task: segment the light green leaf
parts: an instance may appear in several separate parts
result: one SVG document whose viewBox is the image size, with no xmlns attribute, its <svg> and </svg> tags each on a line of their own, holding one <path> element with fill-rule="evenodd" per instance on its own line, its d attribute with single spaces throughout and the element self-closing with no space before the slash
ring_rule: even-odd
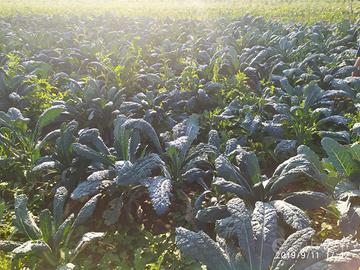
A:
<svg viewBox="0 0 360 270">
<path fill-rule="evenodd" d="M 65 240 L 69 233 L 71 229 L 71 225 L 73 224 L 74 216 L 74 214 L 72 214 L 60 225 L 55 233 L 53 240 L 54 242 L 54 246 L 56 247 L 58 246 Z"/>
<path fill-rule="evenodd" d="M 351 154 L 353 158 L 359 162 L 360 162 L 360 143 L 357 143 L 353 144 L 350 148 Z M 360 170 L 360 166 L 358 166 L 358 170 Z"/>
<path fill-rule="evenodd" d="M 63 105 L 59 105 L 48 108 L 47 110 L 46 110 L 40 115 L 33 134 L 32 141 L 36 141 L 41 132 L 44 127 L 50 124 L 65 110 L 65 106 Z"/>
<path fill-rule="evenodd" d="M 40 221 L 40 229 L 42 233 L 43 240 L 48 243 L 52 235 L 52 219 L 50 211 L 47 209 L 43 209 L 45 210 L 41 211 L 39 219 Z"/>
<path fill-rule="evenodd" d="M 5 202 L 1 201 L 0 202 L 0 224 L 2 219 L 5 209 Z"/>
<path fill-rule="evenodd" d="M 327 161 L 329 162 L 335 167 L 338 172 L 344 174 L 345 176 L 349 176 L 354 172 L 356 171 L 357 167 L 357 165 L 352 156 L 351 153 L 350 149 L 340 144 L 333 139 L 326 137 L 321 140 L 321 143 L 328 156 Z"/>
</svg>

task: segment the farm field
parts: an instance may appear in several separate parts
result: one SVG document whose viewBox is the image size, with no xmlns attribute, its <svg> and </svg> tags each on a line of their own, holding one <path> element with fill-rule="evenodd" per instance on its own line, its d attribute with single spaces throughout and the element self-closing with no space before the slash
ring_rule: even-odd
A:
<svg viewBox="0 0 360 270">
<path fill-rule="evenodd" d="M 82 0 L 0 1 L 0 269 L 136 269 L 282 270 L 287 269 L 360 269 L 360 78 L 355 63 L 360 42 L 360 1 L 275 1 L 150 1 Z"/>
<path fill-rule="evenodd" d="M 216 18 L 231 19 L 248 14 L 289 22 L 295 22 L 312 23 L 324 20 L 332 22 L 337 22 L 346 19 L 355 19 L 359 17 L 360 11 L 360 1 L 338 0 L 232 0 L 219 1 L 217 0 L 173 0 L 169 1 L 159 0 L 137 0 L 133 1 L 119 0 L 75 0 L 77 1 L 66 0 L 0 0 L 0 15 L 7 16 L 11 16 L 15 14 L 55 14 L 68 16 L 81 15 L 112 14 L 117 16 L 136 17 L 143 16 L 157 18 L 167 18 L 216 19 Z"/>
</svg>

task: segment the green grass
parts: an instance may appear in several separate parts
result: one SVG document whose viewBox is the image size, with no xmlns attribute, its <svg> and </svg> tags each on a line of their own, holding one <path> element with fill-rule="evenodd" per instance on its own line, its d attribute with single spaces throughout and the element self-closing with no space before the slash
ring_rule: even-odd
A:
<svg viewBox="0 0 360 270">
<path fill-rule="evenodd" d="M 42 14 L 83 15 L 111 13 L 123 16 L 147 16 L 164 18 L 168 17 L 175 18 L 188 18 L 205 19 L 223 17 L 231 18 L 243 15 L 249 13 L 256 15 L 262 15 L 283 21 L 289 22 L 290 21 L 312 23 L 322 20 L 333 22 L 339 21 L 345 19 L 356 19 L 360 14 L 360 1 L 354 1 L 352 11 L 350 13 L 349 3 L 342 0 L 227 0 L 223 1 L 217 0 L 172 0 L 168 1 L 154 0 L 85 0 L 72 1 L 68 0 L 0 0 L 0 16 L 7 16 L 27 13 L 38 14 Z"/>
</svg>

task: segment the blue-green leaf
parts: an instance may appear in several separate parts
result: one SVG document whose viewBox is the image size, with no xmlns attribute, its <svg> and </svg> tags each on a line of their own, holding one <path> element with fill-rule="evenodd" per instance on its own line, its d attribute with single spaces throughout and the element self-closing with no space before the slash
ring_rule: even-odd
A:
<svg viewBox="0 0 360 270">
<path fill-rule="evenodd" d="M 97 194 L 88 201 L 80 210 L 72 226 L 72 228 L 76 228 L 76 227 L 85 223 L 92 215 L 95 209 L 97 202 L 98 198 L 102 195 L 101 194 Z"/>
<path fill-rule="evenodd" d="M 60 187 L 56 190 L 53 202 L 53 213 L 55 225 L 55 228 L 59 228 L 57 227 L 63 222 L 64 214 L 64 209 L 66 201 L 68 197 L 68 192 L 66 188 L 64 187 Z"/>
<path fill-rule="evenodd" d="M 303 211 L 299 208 L 284 201 L 280 200 L 275 200 L 270 203 L 276 208 L 277 212 L 284 221 L 295 230 L 300 230 L 306 228 L 310 226 L 310 221 L 309 219 Z"/>
<path fill-rule="evenodd" d="M 258 201 L 255 205 L 255 209 L 254 209 L 251 222 L 253 230 L 256 246 L 256 252 L 254 255 L 258 260 L 254 269 L 267 270 L 271 264 L 275 254 L 275 251 L 273 247 L 273 244 L 277 239 L 279 237 L 278 232 L 277 216 L 276 209 L 271 204 Z"/>
<path fill-rule="evenodd" d="M 27 208 L 27 204 L 28 198 L 23 194 L 19 195 L 15 195 L 15 218 L 13 221 L 14 224 L 17 229 L 26 235 L 31 239 L 33 240 L 38 239 L 41 237 L 41 232 L 39 228 L 37 226 L 31 214 L 28 210 Z"/>
<path fill-rule="evenodd" d="M 146 186 L 148 190 L 153 207 L 157 214 L 160 215 L 164 214 L 169 208 L 171 204 L 171 191 L 172 187 L 171 180 L 165 177 L 159 176 L 155 177 L 146 179 L 141 183 Z"/>
<path fill-rule="evenodd" d="M 188 256 L 192 256 L 207 266 L 209 270 L 233 270 L 229 262 L 229 258 L 223 249 L 205 233 L 201 231 L 196 233 L 181 227 L 176 229 L 176 244 L 183 253 Z"/>
</svg>

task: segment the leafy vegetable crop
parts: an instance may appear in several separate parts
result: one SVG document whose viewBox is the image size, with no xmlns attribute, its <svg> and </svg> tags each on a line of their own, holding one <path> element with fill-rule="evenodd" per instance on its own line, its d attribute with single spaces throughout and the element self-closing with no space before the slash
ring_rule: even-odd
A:
<svg viewBox="0 0 360 270">
<path fill-rule="evenodd" d="M 121 269 L 193 269 L 203 264 L 210 269 L 279 269 L 357 269 L 360 265 L 360 122 L 360 77 L 351 77 L 359 37 L 359 22 L 344 21 L 332 24 L 321 22 L 311 25 L 287 24 L 248 15 L 234 19 L 201 20 L 183 19 L 126 18 L 110 15 L 60 17 L 56 15 L 29 16 L 14 15 L 0 18 L 0 233 L 0 261 L 11 260 L 12 269 L 102 269 L 110 267 Z M 324 227 L 331 232 L 324 236 Z"/>
</svg>

